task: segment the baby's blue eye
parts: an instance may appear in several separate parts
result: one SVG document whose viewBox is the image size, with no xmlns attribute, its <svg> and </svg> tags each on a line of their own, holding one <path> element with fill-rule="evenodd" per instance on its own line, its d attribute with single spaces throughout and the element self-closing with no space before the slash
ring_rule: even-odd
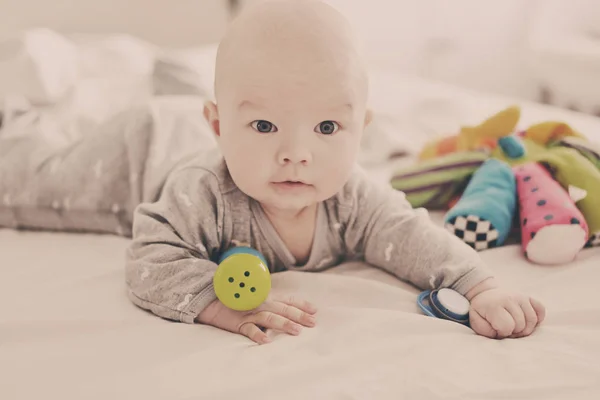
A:
<svg viewBox="0 0 600 400">
<path fill-rule="evenodd" d="M 261 133 L 266 133 L 275 132 L 278 130 L 277 129 L 273 124 L 268 121 L 262 120 L 252 121 L 252 127 L 257 131 Z"/>
<path fill-rule="evenodd" d="M 316 132 L 319 133 L 326 135 L 330 135 L 334 133 L 339 129 L 339 125 L 336 122 L 332 121 L 322 121 L 315 129 Z"/>
</svg>

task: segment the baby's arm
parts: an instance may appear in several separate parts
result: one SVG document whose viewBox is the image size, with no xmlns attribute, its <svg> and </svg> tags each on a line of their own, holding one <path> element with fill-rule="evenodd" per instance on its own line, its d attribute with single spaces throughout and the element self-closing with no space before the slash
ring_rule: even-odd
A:
<svg viewBox="0 0 600 400">
<path fill-rule="evenodd" d="M 449 287 L 465 295 L 477 285 L 492 276 L 477 253 L 453 235 L 431 221 L 425 209 L 413 209 L 406 199 L 403 193 L 384 186 L 378 186 L 368 181 L 362 173 L 357 173 L 350 187 L 353 192 L 350 196 L 354 200 L 345 234 L 345 241 L 351 249 L 355 249 L 368 263 L 381 268 L 422 289 L 433 289 L 443 287 Z"/>
<path fill-rule="evenodd" d="M 352 193 L 346 193 L 347 197 L 354 199 L 345 233 L 345 240 L 350 250 L 354 250 L 364 257 L 365 261 L 423 289 L 451 288 L 466 296 L 471 303 L 470 316 L 471 328 L 480 335 L 496 338 L 529 336 L 544 319 L 545 310 L 543 305 L 531 297 L 501 289 L 477 252 L 430 220 L 426 211 L 413 209 L 401 193 L 385 187 L 378 187 L 363 178 L 356 179 L 349 187 Z"/>
<path fill-rule="evenodd" d="M 217 266 L 211 259 L 212 254 L 220 249 L 223 215 L 223 204 L 216 178 L 204 170 L 195 168 L 188 168 L 171 174 L 157 203 L 141 204 L 135 211 L 132 243 L 127 252 L 126 267 L 126 279 L 130 299 L 134 304 L 163 318 L 189 323 L 193 323 L 198 314 L 216 298 L 212 284 L 212 278 Z"/>
<path fill-rule="evenodd" d="M 231 224 L 231 220 L 224 221 L 227 209 L 222 198 L 217 179 L 210 173 L 198 168 L 188 168 L 171 175 L 158 202 L 139 206 L 135 213 L 132 243 L 127 253 L 126 279 L 129 290 L 129 296 L 133 303 L 163 318 L 188 323 L 198 322 L 247 336 L 257 343 L 267 343 L 271 340 L 261 328 L 273 329 L 297 335 L 301 332 L 303 326 L 311 327 L 315 325 L 314 314 L 317 310 L 311 304 L 296 298 L 286 298 L 268 299 L 255 310 L 244 312 L 230 310 L 217 299 L 212 282 L 218 264 L 213 261 L 222 250 L 223 236 L 223 226 Z"/>
</svg>

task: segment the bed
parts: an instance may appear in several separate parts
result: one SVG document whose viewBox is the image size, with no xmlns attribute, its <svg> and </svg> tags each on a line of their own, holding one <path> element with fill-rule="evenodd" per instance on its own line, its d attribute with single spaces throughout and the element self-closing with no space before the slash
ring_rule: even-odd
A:
<svg viewBox="0 0 600 400">
<path fill-rule="evenodd" d="M 0 399 L 58 398 L 63 399 L 237 399 L 241 398 L 280 399 L 387 399 L 408 398 L 431 399 L 591 399 L 600 397 L 600 304 L 596 298 L 600 269 L 600 248 L 585 249 L 571 264 L 544 268 L 526 261 L 517 245 L 481 252 L 502 283 L 530 293 L 544 302 L 549 313 L 545 322 L 533 336 L 517 340 L 492 340 L 474 335 L 467 327 L 421 315 L 415 302 L 419 290 L 361 263 L 344 264 L 320 274 L 285 272 L 273 275 L 274 292 L 301 293 L 319 306 L 318 325 L 296 338 L 272 333 L 273 344 L 258 347 L 245 338 L 208 327 L 167 322 L 140 310 L 127 299 L 124 282 L 123 255 L 129 241 L 118 232 L 80 233 L 0 229 Z M 414 153 L 433 133 L 452 132 L 460 125 L 474 123 L 512 103 L 522 106 L 522 125 L 548 119 L 564 119 L 591 138 L 600 141 L 600 118 L 518 100 L 490 95 L 403 75 L 391 69 L 371 69 L 371 104 L 376 114 L 373 137 L 366 139 L 360 159 L 375 180 L 386 183 L 395 169 L 411 161 L 410 156 L 387 161 L 390 154 Z M 160 95 L 166 99 L 177 97 L 171 106 L 194 110 L 201 98 L 210 97 L 209 84 L 215 46 L 169 52 L 164 65 L 177 65 L 176 74 L 186 85 L 168 85 Z M 146 86 L 127 86 L 132 100 L 96 115 L 93 99 L 100 87 L 97 75 L 81 89 L 89 107 L 45 110 L 41 117 L 78 127 L 75 131 L 58 130 L 63 138 L 81 134 L 83 127 L 95 126 L 136 102 Z M 37 125 L 44 136 L 57 133 L 46 125 Z M 201 71 L 199 81 L 190 79 L 189 71 Z M 433 211 L 432 218 L 439 224 L 443 215 Z M 111 89 L 122 91 L 122 80 Z"/>
</svg>

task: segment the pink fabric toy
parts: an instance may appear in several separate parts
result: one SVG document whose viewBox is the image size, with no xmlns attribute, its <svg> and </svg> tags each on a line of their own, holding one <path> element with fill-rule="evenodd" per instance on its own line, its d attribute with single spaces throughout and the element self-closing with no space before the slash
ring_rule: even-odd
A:
<svg viewBox="0 0 600 400">
<path fill-rule="evenodd" d="M 517 181 L 517 190 L 519 199 L 521 231 L 522 235 L 521 242 L 526 257 L 532 261 L 541 264 L 560 264 L 572 261 L 588 241 L 589 231 L 587 224 L 583 216 L 567 192 L 550 174 L 542 165 L 532 162 L 513 168 Z"/>
</svg>

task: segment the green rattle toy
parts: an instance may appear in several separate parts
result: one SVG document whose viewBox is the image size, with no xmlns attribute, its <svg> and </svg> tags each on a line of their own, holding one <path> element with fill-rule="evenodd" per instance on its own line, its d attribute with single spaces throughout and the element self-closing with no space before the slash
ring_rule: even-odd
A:
<svg viewBox="0 0 600 400">
<path fill-rule="evenodd" d="M 249 247 L 239 246 L 228 250 L 219 258 L 218 267 L 213 278 L 214 289 L 218 299 L 226 306 L 231 309 L 238 311 L 246 311 L 254 309 L 261 305 L 268 297 L 271 287 L 271 279 L 269 270 L 265 259 L 261 253 Z"/>
</svg>

